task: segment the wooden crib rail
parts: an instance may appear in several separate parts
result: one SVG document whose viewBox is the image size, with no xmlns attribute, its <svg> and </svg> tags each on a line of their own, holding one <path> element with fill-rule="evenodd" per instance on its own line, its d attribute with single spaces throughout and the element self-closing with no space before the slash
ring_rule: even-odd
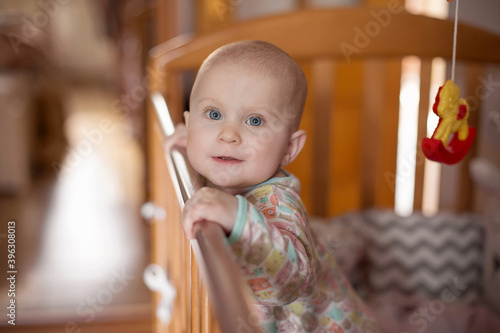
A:
<svg viewBox="0 0 500 333">
<path fill-rule="evenodd" d="M 244 289 L 246 288 L 237 266 L 230 254 L 228 249 L 224 242 L 224 232 L 219 225 L 209 222 L 202 222 L 195 225 L 195 234 L 196 240 L 191 240 L 191 245 L 196 257 L 196 262 L 199 266 L 202 278 L 208 288 L 210 302 L 214 307 L 221 328 L 226 332 L 236 332 L 241 330 L 243 323 L 247 326 L 246 322 L 249 318 L 251 306 L 249 293 Z M 197 189 L 201 188 L 202 185 L 197 175 L 188 162 L 185 149 L 174 148 L 165 157 L 170 176 L 175 188 L 179 204 L 182 208 L 187 200 L 192 197 Z M 165 100 L 161 94 L 154 91 L 151 95 L 152 105 L 157 117 L 164 139 L 173 134 L 175 129 Z M 260 332 L 257 328 L 253 327 L 253 332 Z"/>
<path fill-rule="evenodd" d="M 240 23 L 219 31 L 191 39 L 184 37 L 165 42 L 152 50 L 151 56 L 159 68 L 168 71 L 183 69 L 197 69 L 205 57 L 218 47 L 233 41 L 249 39 L 269 41 L 284 49 L 296 60 L 326 57 L 349 61 L 369 57 L 397 57 L 411 55 L 422 57 L 435 57 L 452 58 L 453 21 L 411 14 L 401 8 L 392 10 L 377 8 L 344 8 L 307 10 L 267 17 Z M 500 35 L 459 22 L 458 27 L 460 33 L 457 46 L 457 59 L 481 62 L 500 62 L 500 52 L 497 46 L 500 41 Z M 385 22 L 379 23 L 382 10 L 388 15 Z M 370 31 L 372 26 L 378 27 L 374 32 Z"/>
</svg>

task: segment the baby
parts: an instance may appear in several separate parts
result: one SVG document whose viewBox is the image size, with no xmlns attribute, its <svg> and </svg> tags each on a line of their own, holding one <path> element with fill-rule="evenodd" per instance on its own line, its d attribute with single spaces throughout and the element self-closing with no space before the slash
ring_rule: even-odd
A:
<svg viewBox="0 0 500 333">
<path fill-rule="evenodd" d="M 185 113 L 187 143 L 184 136 L 189 162 L 205 181 L 206 185 L 187 201 L 182 214 L 183 229 L 188 238 L 194 238 L 193 227 L 196 222 L 203 220 L 219 223 L 227 235 L 228 242 L 256 299 L 256 308 L 262 329 L 266 332 L 378 332 L 378 327 L 370 312 L 363 304 L 337 266 L 333 257 L 310 233 L 306 211 L 299 196 L 300 184 L 298 179 L 282 169 L 296 158 L 305 144 L 306 131 L 298 129 L 307 94 L 307 83 L 304 73 L 296 62 L 277 46 L 261 41 L 244 41 L 230 44 L 217 49 L 203 63 L 196 78 L 190 98 L 190 111 Z M 182 127 L 177 133 L 176 143 L 183 142 Z"/>
</svg>

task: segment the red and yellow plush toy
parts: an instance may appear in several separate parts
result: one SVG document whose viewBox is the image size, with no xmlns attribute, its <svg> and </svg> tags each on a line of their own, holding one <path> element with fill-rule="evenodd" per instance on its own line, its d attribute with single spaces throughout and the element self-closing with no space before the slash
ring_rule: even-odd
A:
<svg viewBox="0 0 500 333">
<path fill-rule="evenodd" d="M 475 137 L 475 128 L 468 126 L 469 107 L 465 99 L 460 98 L 460 91 L 457 85 L 453 81 L 455 69 L 457 35 L 458 7 L 459 0 L 457 0 L 455 10 L 455 19 L 453 45 L 452 70 L 452 80 L 448 80 L 438 91 L 433 108 L 434 113 L 440 117 L 439 122 L 431 138 L 424 138 L 422 142 L 422 150 L 427 158 L 434 161 L 449 164 L 454 164 L 460 161 L 466 154 L 470 148 Z M 446 0 L 451 3 L 454 0 Z"/>
<path fill-rule="evenodd" d="M 452 80 L 448 80 L 438 91 L 433 108 L 434 113 L 440 117 L 439 122 L 431 138 L 424 138 L 422 142 L 422 148 L 425 155 L 428 159 L 439 162 L 449 164 L 454 164 L 460 161 L 466 154 L 471 146 L 475 136 L 475 128 L 468 126 L 467 120 L 469 116 L 469 107 L 465 99 L 460 98 L 460 91 L 458 87 Z M 452 132 L 453 136 L 450 139 Z"/>
</svg>

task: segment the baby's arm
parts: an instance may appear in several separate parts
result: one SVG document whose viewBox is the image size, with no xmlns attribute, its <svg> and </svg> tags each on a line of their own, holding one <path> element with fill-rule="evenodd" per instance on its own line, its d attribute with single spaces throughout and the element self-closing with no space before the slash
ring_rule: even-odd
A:
<svg viewBox="0 0 500 333">
<path fill-rule="evenodd" d="M 270 202 L 253 204 L 241 196 L 234 196 L 216 189 L 205 187 L 196 192 L 195 196 L 187 201 L 182 214 L 182 221 L 184 232 L 188 238 L 194 238 L 193 229 L 195 223 L 201 221 L 210 221 L 219 224 L 229 236 L 229 241 L 240 266 L 244 274 L 244 278 L 261 304 L 274 305 L 284 305 L 292 302 L 300 296 L 305 296 L 309 294 L 315 279 L 311 261 L 313 254 L 312 246 L 306 224 L 305 212 L 298 208 L 299 204 L 295 202 L 281 202 L 277 205 Z"/>
<path fill-rule="evenodd" d="M 273 306 L 289 304 L 299 297 L 309 295 L 312 291 L 312 287 L 315 280 L 314 270 L 312 262 L 313 252 L 310 234 L 307 230 L 305 215 L 298 206 L 298 202 L 285 202 L 281 201 L 277 204 L 257 202 L 255 204 L 242 197 L 238 197 L 239 203 L 238 217 L 232 233 L 229 238 L 230 243 L 241 267 L 246 280 L 260 304 Z"/>
</svg>

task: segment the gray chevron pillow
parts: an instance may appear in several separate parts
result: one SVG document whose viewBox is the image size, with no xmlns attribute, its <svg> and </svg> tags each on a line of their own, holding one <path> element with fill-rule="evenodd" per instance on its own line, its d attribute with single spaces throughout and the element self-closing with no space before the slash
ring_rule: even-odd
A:
<svg viewBox="0 0 500 333">
<path fill-rule="evenodd" d="M 367 242 L 367 254 L 370 267 L 368 278 L 372 291 L 379 293 L 395 293 L 409 295 L 416 293 L 431 298 L 461 299 L 468 301 L 475 300 L 481 291 L 483 261 L 482 240 L 482 228 L 477 215 L 467 214 L 456 215 L 441 213 L 432 217 L 426 217 L 420 214 L 415 214 L 409 217 L 401 217 L 389 211 L 370 210 L 364 212 L 364 224 L 362 228 Z"/>
</svg>

